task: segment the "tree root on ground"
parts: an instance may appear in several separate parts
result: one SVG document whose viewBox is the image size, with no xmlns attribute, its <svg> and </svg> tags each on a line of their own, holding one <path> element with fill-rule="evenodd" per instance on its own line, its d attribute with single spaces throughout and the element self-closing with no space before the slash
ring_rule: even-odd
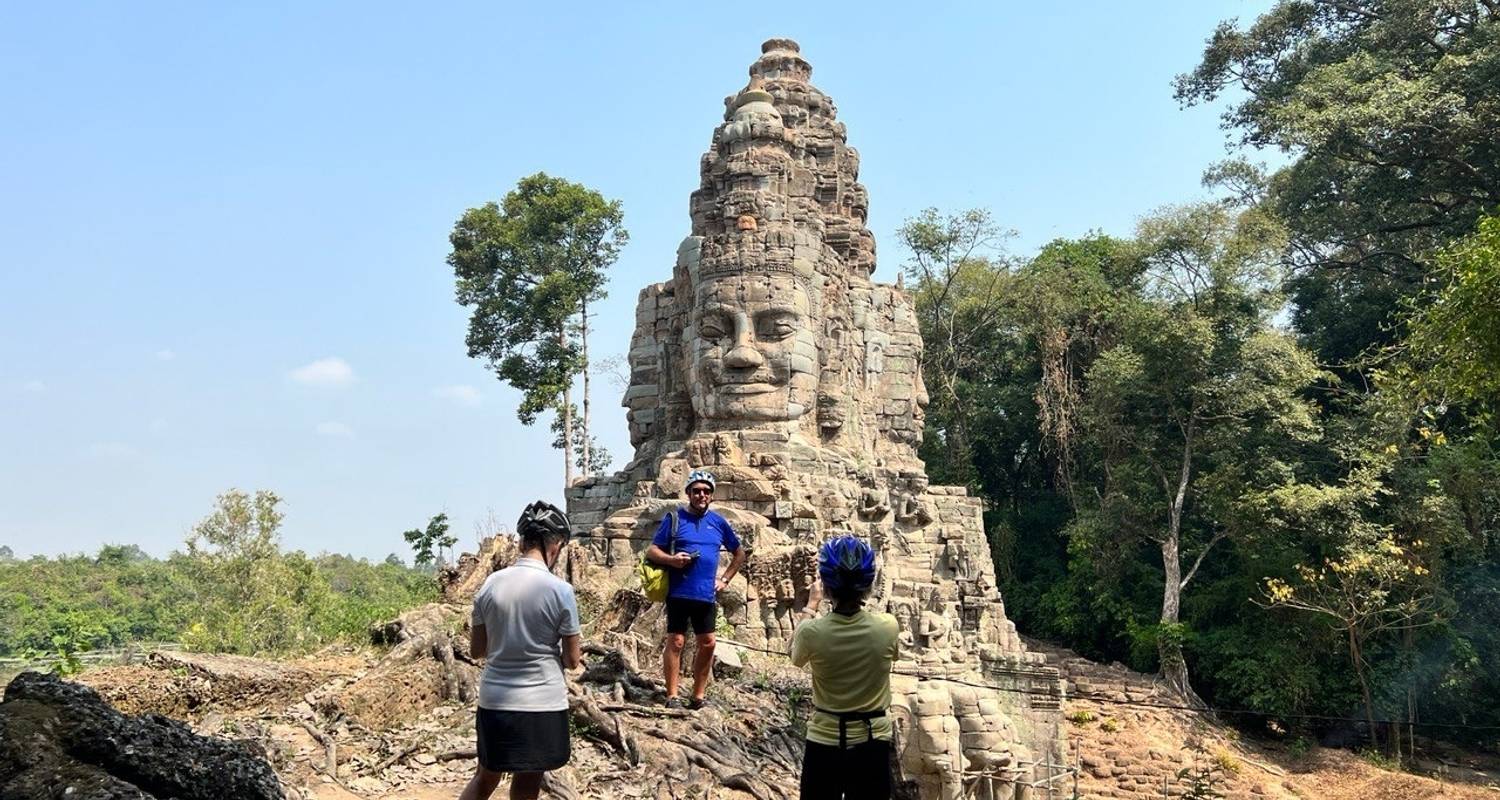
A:
<svg viewBox="0 0 1500 800">
<path fill-rule="evenodd" d="M 338 779 L 337 771 L 336 743 L 332 736 L 321 730 L 308 721 L 298 720 L 299 725 L 305 730 L 321 745 L 325 748 L 325 767 L 323 771 L 337 783 Z"/>
<path fill-rule="evenodd" d="M 695 737 L 686 736 L 659 728 L 648 728 L 645 732 L 654 737 L 677 744 L 686 749 L 686 756 L 690 762 L 705 769 L 725 787 L 745 791 L 759 800 L 768 800 L 772 797 L 787 800 L 788 796 L 784 790 L 772 783 L 755 777 L 763 768 L 750 754 L 734 745 L 729 737 L 707 735 Z"/>
<path fill-rule="evenodd" d="M 568 686 L 570 711 L 574 719 L 582 723 L 586 736 L 603 742 L 632 765 L 638 764 L 640 760 L 638 748 L 633 736 L 621 732 L 621 726 L 617 717 L 602 710 L 585 689 L 575 684 Z"/>
</svg>

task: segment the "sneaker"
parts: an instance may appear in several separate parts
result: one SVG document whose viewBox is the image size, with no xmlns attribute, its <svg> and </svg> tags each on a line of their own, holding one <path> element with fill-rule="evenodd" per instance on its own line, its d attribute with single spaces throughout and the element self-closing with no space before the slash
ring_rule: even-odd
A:
<svg viewBox="0 0 1500 800">
<path fill-rule="evenodd" d="M 691 710 L 699 710 L 706 706 L 706 698 L 700 697 L 694 697 L 687 703 L 687 708 Z"/>
<path fill-rule="evenodd" d="M 669 709 L 680 709 L 684 707 L 683 701 L 679 698 L 674 696 L 675 697 L 668 698 L 665 703 L 665 707 Z"/>
</svg>

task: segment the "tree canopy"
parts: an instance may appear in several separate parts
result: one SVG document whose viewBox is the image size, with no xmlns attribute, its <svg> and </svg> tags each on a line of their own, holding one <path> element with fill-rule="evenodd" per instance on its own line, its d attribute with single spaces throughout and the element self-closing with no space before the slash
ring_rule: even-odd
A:
<svg viewBox="0 0 1500 800">
<path fill-rule="evenodd" d="M 456 300 L 472 310 L 466 340 L 469 356 L 483 360 L 497 377 L 523 393 L 516 415 L 528 425 L 543 411 L 555 411 L 565 418 L 563 444 L 566 475 L 571 479 L 573 460 L 572 402 L 568 396 L 575 379 L 587 366 L 588 304 L 604 297 L 607 270 L 628 240 L 620 204 L 587 187 L 541 173 L 524 178 L 498 204 L 493 202 L 465 211 L 452 230 L 448 260 L 456 277 Z M 590 442 L 586 429 L 580 441 Z"/>
<path fill-rule="evenodd" d="M 1430 273 L 1436 252 L 1449 241 L 1470 232 L 1480 214 L 1500 204 L 1500 137 L 1500 23 L 1496 4 L 1487 0 L 1283 0 L 1248 26 L 1226 21 L 1212 35 L 1197 68 L 1177 78 L 1177 98 L 1188 105 L 1230 98 L 1223 122 L 1244 146 L 1278 148 L 1293 159 L 1265 181 L 1265 200 L 1289 228 L 1288 260 L 1300 270 L 1291 281 L 1297 326 L 1325 360 L 1350 362 L 1371 344 L 1390 342 L 1393 314 Z"/>
</svg>

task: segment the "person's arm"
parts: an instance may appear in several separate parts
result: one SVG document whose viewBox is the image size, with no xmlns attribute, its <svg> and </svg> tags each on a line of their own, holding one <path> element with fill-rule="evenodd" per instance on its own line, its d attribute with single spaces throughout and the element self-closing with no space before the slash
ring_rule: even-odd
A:
<svg viewBox="0 0 1500 800">
<path fill-rule="evenodd" d="M 671 554 L 664 551 L 653 542 L 646 551 L 646 558 L 653 563 L 663 566 L 681 569 L 691 564 L 691 555 L 685 552 Z"/>
<path fill-rule="evenodd" d="M 571 670 L 580 667 L 583 662 L 583 654 L 581 648 L 581 635 L 573 634 L 562 637 L 561 642 L 561 648 L 562 662 L 565 669 Z"/>
<path fill-rule="evenodd" d="M 800 609 L 795 610 L 793 614 L 793 623 L 796 627 L 806 620 L 815 618 L 821 602 L 822 596 L 821 580 L 814 580 L 809 590 L 809 595 L 806 604 Z"/>
<path fill-rule="evenodd" d="M 470 644 L 469 653 L 470 657 L 476 661 L 487 656 L 488 648 L 488 640 L 487 629 L 483 624 L 471 626 Z"/>
<path fill-rule="evenodd" d="M 790 657 L 793 665 L 799 667 L 805 666 L 811 658 L 811 648 L 806 640 L 810 637 L 804 634 L 810 630 L 803 626 L 798 626 L 793 633 L 790 651 Z"/>
<path fill-rule="evenodd" d="M 485 625 L 485 600 L 490 583 L 488 577 L 475 596 L 471 611 L 471 628 L 469 654 L 471 658 L 477 661 L 487 656 L 488 648 L 488 637 Z"/>
<path fill-rule="evenodd" d="M 743 565 L 747 556 L 747 552 L 731 525 L 721 516 L 715 514 L 721 540 L 721 546 L 726 550 L 732 553 L 732 560 L 722 577 L 716 581 L 716 593 L 724 590 Z"/>
<path fill-rule="evenodd" d="M 747 551 L 742 545 L 733 551 L 733 556 L 731 562 L 720 579 L 718 581 L 716 587 L 716 592 L 721 592 L 725 590 L 730 582 L 737 574 L 746 560 L 747 556 Z"/>
<path fill-rule="evenodd" d="M 685 553 L 669 553 L 665 550 L 670 544 L 672 521 L 672 515 L 676 514 L 677 510 L 671 510 L 664 516 L 645 554 L 647 560 L 658 565 L 680 569 L 686 567 L 691 561 L 691 557 Z"/>
<path fill-rule="evenodd" d="M 583 656 L 581 648 L 581 629 L 575 593 L 571 586 L 563 584 L 559 598 L 560 602 L 560 612 L 557 629 L 560 655 L 563 667 L 568 670 L 576 669 L 582 664 Z"/>
</svg>

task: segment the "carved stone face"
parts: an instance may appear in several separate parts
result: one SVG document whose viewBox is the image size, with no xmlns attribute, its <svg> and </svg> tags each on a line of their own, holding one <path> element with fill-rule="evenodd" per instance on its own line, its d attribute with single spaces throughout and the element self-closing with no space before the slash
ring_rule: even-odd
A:
<svg viewBox="0 0 1500 800">
<path fill-rule="evenodd" d="M 817 382 L 817 339 L 812 323 L 809 294 L 800 282 L 788 276 L 736 275 L 707 280 L 697 286 L 691 326 L 685 331 L 690 359 L 692 403 L 699 418 L 756 422 L 797 420 L 814 405 Z"/>
</svg>

